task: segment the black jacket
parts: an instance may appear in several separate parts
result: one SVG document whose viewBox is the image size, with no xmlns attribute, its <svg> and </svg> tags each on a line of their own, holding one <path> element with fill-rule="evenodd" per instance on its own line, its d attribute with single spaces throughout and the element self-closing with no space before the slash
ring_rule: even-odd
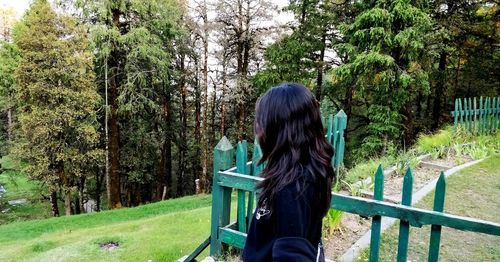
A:
<svg viewBox="0 0 500 262">
<path fill-rule="evenodd" d="M 255 210 L 247 236 L 245 247 L 243 251 L 243 261 L 248 262 L 275 261 L 298 261 L 302 262 L 309 261 L 324 261 L 323 251 L 321 245 L 322 218 L 314 180 L 309 172 L 305 172 L 298 180 L 286 186 L 274 196 L 272 213 L 264 207 L 259 207 Z"/>
</svg>

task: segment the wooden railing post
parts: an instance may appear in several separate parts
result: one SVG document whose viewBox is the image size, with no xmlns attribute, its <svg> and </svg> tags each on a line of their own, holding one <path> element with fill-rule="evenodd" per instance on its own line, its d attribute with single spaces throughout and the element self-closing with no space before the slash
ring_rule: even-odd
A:
<svg viewBox="0 0 500 262">
<path fill-rule="evenodd" d="M 338 173 L 341 166 L 343 162 L 345 146 L 344 131 L 347 126 L 347 116 L 343 110 L 341 110 L 334 116 L 334 137 L 332 146 L 334 147 L 335 151 L 333 165 L 337 173 Z"/>
<path fill-rule="evenodd" d="M 429 252 L 428 261 L 431 262 L 436 262 L 438 261 L 440 246 L 441 233 L 442 225 L 431 225 L 431 231 L 429 248 Z M 435 190 L 434 201 L 433 211 L 439 212 L 443 212 L 444 208 L 445 190 L 445 186 L 446 188 L 444 173 L 442 172 L 437 182 Z"/>
<path fill-rule="evenodd" d="M 245 202 L 246 196 L 245 191 L 241 190 L 237 190 L 237 195 L 238 199 L 237 206 L 237 219 L 238 231 L 246 233 L 247 228 L 246 213 Z M 238 143 L 236 153 L 236 161 L 237 173 L 243 174 L 247 174 L 247 141 L 243 140 Z"/>
<path fill-rule="evenodd" d="M 229 169 L 233 165 L 234 159 L 234 149 L 225 135 L 219 142 L 214 149 L 213 170 L 212 195 L 211 233 L 210 238 L 210 256 L 214 257 L 220 255 L 221 251 L 221 243 L 218 235 L 219 227 L 229 224 L 229 220 L 231 203 L 231 188 L 220 187 L 217 182 L 218 182 L 219 171 Z"/>
<path fill-rule="evenodd" d="M 410 226 L 408 221 L 400 220 L 399 236 L 398 245 L 397 262 L 407 262 L 407 256 L 409 236 L 409 230 Z M 408 168 L 405 175 L 403 183 L 402 199 L 401 204 L 407 206 L 411 206 L 412 200 L 413 177 L 411 168 Z"/>
<path fill-rule="evenodd" d="M 251 175 L 254 176 L 259 176 L 261 172 L 262 172 L 264 168 L 264 164 L 258 164 L 259 161 L 262 156 L 262 151 L 258 143 L 257 138 L 255 138 L 254 143 L 253 153 L 252 160 L 252 170 Z M 255 198 L 255 193 L 253 192 L 249 192 L 249 197 L 248 201 L 247 210 L 248 226 L 250 226 L 251 220 L 253 213 Z"/>
<path fill-rule="evenodd" d="M 379 253 L 381 233 L 381 215 L 377 215 L 372 218 L 371 234 L 370 247 L 370 252 L 369 261 L 373 262 L 377 262 L 379 257 Z M 375 175 L 374 195 L 373 199 L 383 201 L 384 176 L 382 166 L 383 165 L 379 165 Z"/>
</svg>

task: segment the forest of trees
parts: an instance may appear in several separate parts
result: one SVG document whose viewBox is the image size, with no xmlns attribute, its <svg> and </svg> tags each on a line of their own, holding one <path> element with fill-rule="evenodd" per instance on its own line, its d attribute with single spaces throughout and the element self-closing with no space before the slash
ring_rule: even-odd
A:
<svg viewBox="0 0 500 262">
<path fill-rule="evenodd" d="M 47 189 L 42 193 L 51 204 L 53 215 L 59 216 L 58 202 L 63 203 L 66 215 L 83 212 L 83 204 L 91 198 L 99 210 L 132 206 L 196 193 L 195 180 L 199 179 L 201 192 L 210 192 L 212 149 L 223 135 L 233 142 L 244 139 L 253 141 L 253 113 L 256 99 L 269 88 L 282 82 L 300 82 L 312 90 L 321 104 L 325 115 L 343 109 L 348 116 L 346 165 L 352 165 L 370 158 L 407 148 L 421 132 L 430 132 L 449 122 L 454 97 L 497 96 L 500 92 L 500 11 L 497 1 L 463 0 L 290 0 L 282 11 L 271 0 L 63 0 L 57 1 L 33 0 L 29 8 L 18 22 L 12 9 L 0 9 L 0 156 L 8 156 L 18 163 L 19 170 Z M 283 25 L 274 21 L 280 12 L 288 12 L 294 19 Z"/>
</svg>

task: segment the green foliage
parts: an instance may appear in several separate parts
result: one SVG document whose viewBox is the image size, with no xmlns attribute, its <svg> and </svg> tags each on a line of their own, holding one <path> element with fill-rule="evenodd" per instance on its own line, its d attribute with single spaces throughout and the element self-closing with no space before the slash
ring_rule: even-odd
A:
<svg viewBox="0 0 500 262">
<path fill-rule="evenodd" d="M 364 2 L 364 7 L 351 24 L 347 23 L 341 26 L 341 32 L 345 35 L 346 43 L 339 44 L 338 49 L 342 56 L 348 57 L 347 62 L 332 70 L 330 78 L 331 84 L 331 94 L 347 86 L 355 87 L 354 99 L 364 100 L 367 108 L 364 112 L 368 121 L 361 146 L 355 153 L 360 159 L 381 154 L 385 154 L 388 147 L 400 137 L 402 130 L 410 126 L 404 122 L 409 117 L 404 110 L 412 101 L 418 92 L 428 92 L 429 84 L 426 72 L 423 70 L 424 60 L 422 56 L 425 40 L 431 25 L 431 20 L 424 9 L 419 8 L 409 1 L 401 0 L 397 1 L 378 1 Z"/>
<path fill-rule="evenodd" d="M 452 131 L 449 126 L 448 128 L 440 130 L 436 133 L 432 135 L 427 135 L 421 134 L 417 140 L 416 144 L 417 150 L 424 153 L 428 153 L 448 147 L 452 144 L 453 140 L 453 136 Z"/>
<path fill-rule="evenodd" d="M 45 0 L 36 0 L 22 20 L 24 29 L 14 38 L 21 57 L 16 73 L 19 127 L 15 152 L 17 156 L 27 164 L 24 170 L 31 178 L 42 182 L 52 190 L 64 189 L 71 190 L 77 178 L 88 175 L 87 167 L 98 164 L 102 156 L 100 150 L 96 148 L 99 138 L 96 108 L 100 100 L 95 87 L 91 52 L 87 51 L 88 43 L 84 29 L 77 25 L 75 20 L 68 17 L 58 16 Z"/>
<path fill-rule="evenodd" d="M 334 209 L 329 209 L 324 219 L 323 220 L 323 225 L 324 229 L 323 230 L 327 232 L 327 236 L 333 234 L 335 230 L 336 230 L 340 227 L 342 219 L 344 213 L 345 212 Z"/>
<path fill-rule="evenodd" d="M 469 156 L 475 160 L 484 158 L 495 154 L 495 151 L 500 149 L 500 137 L 498 133 L 487 135 L 480 135 L 478 136 L 470 134 L 466 129 L 458 127 L 454 132 L 453 126 L 449 126 L 442 130 L 441 130 L 434 134 L 428 135 L 420 135 L 416 144 L 416 150 L 420 153 L 430 153 L 434 159 L 440 158 L 444 158 L 452 154 L 459 157 L 464 156 Z"/>
</svg>

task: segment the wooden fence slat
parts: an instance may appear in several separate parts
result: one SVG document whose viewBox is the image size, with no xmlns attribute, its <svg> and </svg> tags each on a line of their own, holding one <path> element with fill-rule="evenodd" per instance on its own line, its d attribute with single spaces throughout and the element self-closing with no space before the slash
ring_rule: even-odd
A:
<svg viewBox="0 0 500 262">
<path fill-rule="evenodd" d="M 465 121 L 464 126 L 463 124 L 464 129 L 468 129 L 469 123 L 469 110 L 467 100 L 466 98 L 463 98 L 464 104 L 464 115 Z"/>
<path fill-rule="evenodd" d="M 330 114 L 328 117 L 327 123 L 327 127 L 326 136 L 328 143 L 332 144 L 333 142 L 333 134 L 334 130 L 333 121 L 333 115 Z"/>
<path fill-rule="evenodd" d="M 213 173 L 212 200 L 211 228 L 210 245 L 210 255 L 215 256 L 219 255 L 221 251 L 221 243 L 218 237 L 218 231 L 219 227 L 227 225 L 229 222 L 231 194 L 231 189 L 222 187 L 217 183 L 219 171 L 229 169 L 233 164 L 234 150 L 228 139 L 224 136 L 216 146 L 214 150 Z"/>
<path fill-rule="evenodd" d="M 440 241 L 441 237 L 441 233 L 442 225 L 431 225 L 431 231 L 429 248 L 429 252 L 428 261 L 433 262 L 437 262 L 439 257 Z M 441 173 L 436 185 L 435 193 L 434 198 L 434 205 L 433 210 L 437 212 L 443 212 L 444 208 L 445 192 L 446 186 L 444 174 L 441 170 Z"/>
<path fill-rule="evenodd" d="M 473 132 L 476 133 L 477 131 L 477 106 L 476 97 L 473 98 L 474 110 L 474 119 Z"/>
<path fill-rule="evenodd" d="M 453 113 L 454 121 L 454 127 L 455 131 L 456 131 L 458 124 L 458 98 L 456 98 L 455 101 L 455 109 Z"/>
<path fill-rule="evenodd" d="M 484 126 L 483 124 L 484 120 L 484 109 L 483 96 L 479 97 L 479 133 L 483 134 Z"/>
<path fill-rule="evenodd" d="M 338 173 L 344 157 L 345 143 L 344 135 L 344 131 L 347 126 L 347 116 L 343 110 L 341 110 L 334 116 L 334 128 L 335 126 L 334 133 L 334 144 L 332 144 L 335 150 L 335 154 L 333 158 L 333 166 Z"/>
<path fill-rule="evenodd" d="M 497 107 L 497 98 L 495 97 L 493 97 L 492 108 L 493 108 L 492 115 L 492 131 L 493 133 L 496 132 L 496 125 L 497 119 L 496 115 Z"/>
<path fill-rule="evenodd" d="M 259 176 L 262 171 L 264 167 L 264 164 L 258 164 L 259 161 L 262 156 L 262 151 L 260 146 L 258 143 L 257 138 L 255 138 L 254 143 L 252 161 L 252 176 Z M 247 209 L 247 213 L 248 225 L 249 227 L 252 219 L 255 199 L 255 193 L 253 192 L 249 192 L 248 202 Z"/>
<path fill-rule="evenodd" d="M 247 211 L 245 207 L 245 203 L 246 195 L 245 191 L 241 190 L 237 190 L 237 195 L 238 199 L 237 206 L 237 220 L 238 230 L 241 232 L 246 232 L 247 227 L 246 214 Z M 238 143 L 236 153 L 236 160 L 237 172 L 241 174 L 247 174 L 247 141 L 243 140 Z"/>
<path fill-rule="evenodd" d="M 489 123 L 490 117 L 489 118 L 490 111 L 489 113 L 490 105 L 490 99 L 491 98 L 487 97 L 485 99 L 485 105 L 486 103 L 485 110 L 485 133 L 489 133 Z"/>
<path fill-rule="evenodd" d="M 375 262 L 378 261 L 381 233 L 381 216 L 377 215 L 372 218 L 371 235 L 370 248 L 370 252 L 369 261 Z M 383 196 L 384 178 L 383 172 L 382 165 L 379 165 L 375 175 L 374 195 L 373 200 L 383 200 Z"/>
<path fill-rule="evenodd" d="M 469 117 L 469 125 L 468 129 L 470 133 L 471 132 L 473 127 L 473 116 L 474 112 L 472 106 L 472 99 L 470 98 L 468 98 L 469 112 L 470 112 Z"/>
<path fill-rule="evenodd" d="M 464 116 L 463 111 L 462 102 L 460 98 L 458 99 L 459 113 L 459 118 L 460 116 L 459 124 L 462 125 L 463 125 L 464 120 L 463 119 L 463 114 Z"/>
<path fill-rule="evenodd" d="M 500 97 L 496 97 L 497 102 L 495 108 L 495 131 L 497 131 L 500 127 Z"/>
<path fill-rule="evenodd" d="M 409 231 L 410 229 L 409 222 L 404 220 L 400 220 L 399 236 L 398 245 L 397 262 L 406 262 L 407 260 L 408 243 L 409 237 Z M 406 206 L 410 206 L 412 201 L 413 177 L 411 168 L 408 168 L 405 175 L 403 183 L 402 199 L 401 204 Z"/>
</svg>

